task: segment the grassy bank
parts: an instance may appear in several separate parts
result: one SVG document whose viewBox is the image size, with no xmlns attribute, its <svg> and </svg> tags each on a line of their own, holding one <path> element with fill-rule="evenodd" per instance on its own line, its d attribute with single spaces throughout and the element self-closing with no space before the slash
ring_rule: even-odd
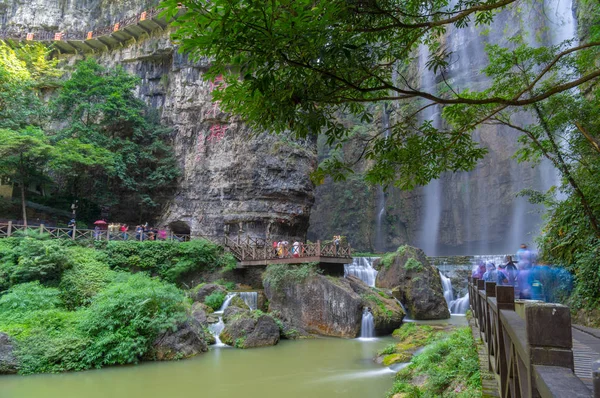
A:
<svg viewBox="0 0 600 398">
<path fill-rule="evenodd" d="M 412 357 L 409 365 L 398 373 L 392 390 L 388 394 L 388 398 L 398 398 L 461 397 L 481 397 L 481 384 L 477 351 L 469 328 L 465 327 L 448 332 L 434 334 L 424 333 L 419 327 L 404 333 L 409 340 L 411 335 L 420 336 L 416 340 L 423 341 L 429 341 L 422 352 Z"/>
<path fill-rule="evenodd" d="M 215 270 L 228 267 L 231 260 L 220 247 L 204 240 L 184 243 L 158 242 L 112 242 L 95 247 L 82 247 L 69 240 L 47 240 L 28 237 L 0 239 L 0 331 L 10 336 L 15 344 L 15 352 L 22 374 L 88 369 L 117 364 L 137 363 L 148 353 L 156 337 L 184 319 L 191 303 L 184 293 L 174 282 L 188 273 L 204 269 Z"/>
</svg>

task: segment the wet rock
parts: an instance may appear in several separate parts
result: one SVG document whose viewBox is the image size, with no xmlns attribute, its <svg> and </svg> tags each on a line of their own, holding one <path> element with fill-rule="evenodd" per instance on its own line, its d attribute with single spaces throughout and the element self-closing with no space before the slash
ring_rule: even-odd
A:
<svg viewBox="0 0 600 398">
<path fill-rule="evenodd" d="M 250 348 L 274 345 L 278 343 L 280 335 L 280 328 L 272 317 L 261 312 L 242 311 L 229 318 L 223 331 L 220 335 L 221 341 L 226 344 L 231 345 L 237 348 Z"/>
<path fill-rule="evenodd" d="M 19 362 L 14 354 L 14 342 L 8 335 L 4 333 L 0 333 L 0 374 L 12 374 L 17 373 L 19 366 Z"/>
<path fill-rule="evenodd" d="M 207 340 L 203 327 L 195 318 L 191 317 L 189 319 L 178 324 L 175 331 L 168 331 L 164 333 L 155 340 L 151 349 L 147 357 L 152 360 L 170 360 L 186 358 L 208 351 Z"/>
<path fill-rule="evenodd" d="M 352 289 L 360 295 L 363 300 L 363 307 L 368 307 L 373 315 L 375 331 L 377 335 L 385 335 L 390 334 L 396 329 L 401 326 L 405 314 L 401 307 L 395 299 L 380 289 L 367 286 L 363 281 L 353 276 L 348 276 L 346 279 L 348 280 Z"/>
<path fill-rule="evenodd" d="M 192 304 L 191 316 L 197 320 L 204 328 L 210 323 L 214 323 L 209 321 L 209 318 L 215 318 L 209 315 L 209 313 L 212 313 L 213 309 L 200 302 L 196 302 Z"/>
<path fill-rule="evenodd" d="M 194 302 L 199 302 L 203 303 L 206 297 L 216 292 L 221 292 L 226 295 L 227 291 L 223 286 L 216 284 L 208 283 L 210 284 L 203 284 L 198 286 L 190 291 L 190 296 Z"/>
<path fill-rule="evenodd" d="M 234 296 L 231 300 L 229 304 L 230 308 L 231 306 L 238 307 L 244 309 L 250 309 L 248 305 L 246 304 L 242 298 L 238 296 Z"/>
<path fill-rule="evenodd" d="M 422 250 L 411 246 L 402 246 L 393 254 L 386 255 L 383 259 L 375 262 L 374 266 L 379 269 L 376 280 L 376 286 L 383 288 L 390 288 L 395 298 L 402 302 L 407 311 L 410 318 L 417 320 L 448 319 L 450 315 L 443 293 L 439 272 L 436 267 L 432 266 Z"/>
<path fill-rule="evenodd" d="M 245 308 L 241 308 L 237 306 L 233 305 L 229 305 L 225 310 L 223 314 L 223 319 L 225 323 L 229 322 L 229 320 L 234 318 L 241 314 L 247 313 L 251 313 L 247 306 Z"/>
<path fill-rule="evenodd" d="M 289 320 L 291 325 L 312 334 L 350 338 L 356 338 L 360 331 L 362 317 L 363 303 L 361 296 L 352 289 L 349 281 L 343 278 L 330 277 L 318 274 L 314 274 L 302 280 L 296 280 L 283 278 L 275 285 L 267 279 L 263 281 L 266 296 L 269 300 L 269 312 L 278 311 L 284 319 Z"/>
</svg>

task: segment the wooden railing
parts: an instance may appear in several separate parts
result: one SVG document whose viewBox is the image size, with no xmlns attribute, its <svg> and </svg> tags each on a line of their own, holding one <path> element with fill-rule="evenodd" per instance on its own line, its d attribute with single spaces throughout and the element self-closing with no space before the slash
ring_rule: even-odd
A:
<svg viewBox="0 0 600 398">
<path fill-rule="evenodd" d="M 92 30 L 83 32 L 70 32 L 62 31 L 56 32 L 44 31 L 34 32 L 9 28 L 5 29 L 0 29 L 0 39 L 5 39 L 29 41 L 82 41 L 94 39 L 99 37 L 108 36 L 116 32 L 123 31 L 128 27 L 142 23 L 145 21 L 152 20 L 158 17 L 161 11 L 156 8 L 152 8 L 136 15 L 117 21 L 110 25 Z"/>
<path fill-rule="evenodd" d="M 43 224 L 36 226 L 29 226 L 14 224 L 10 221 L 7 223 L 0 223 L 0 238 L 25 236 L 29 233 L 34 233 L 45 234 L 54 239 L 68 239 L 81 241 L 86 240 L 92 241 L 95 240 L 99 241 L 104 240 L 108 241 L 117 240 L 121 241 L 130 240 L 140 241 L 153 240 L 160 240 L 177 241 L 181 242 L 190 240 L 191 236 L 187 234 L 177 234 L 169 231 L 163 238 L 158 234 L 152 234 L 148 232 L 140 232 L 130 231 L 126 232 L 116 231 L 85 229 L 62 227 L 50 227 Z"/>
<path fill-rule="evenodd" d="M 572 348 L 572 333 L 569 307 L 559 304 L 530 301 L 515 302 L 514 288 L 510 286 L 501 286 L 475 278 L 469 278 L 468 286 L 471 310 L 475 321 L 480 331 L 480 338 L 487 348 L 489 370 L 496 378 L 499 388 L 500 396 L 504 398 L 537 397 L 591 397 L 592 393 L 574 373 L 574 364 Z M 600 391 L 596 391 L 596 397 Z"/>
<path fill-rule="evenodd" d="M 334 243 L 322 243 L 321 241 L 305 243 L 300 243 L 296 247 L 292 244 L 285 246 L 280 249 L 273 247 L 271 242 L 261 238 L 231 238 L 226 236 L 224 239 L 224 246 L 229 249 L 236 258 L 240 261 L 256 261 L 273 260 L 287 258 L 325 257 L 336 258 L 351 258 L 351 249 L 350 245 L 346 244 L 335 245 Z"/>
</svg>

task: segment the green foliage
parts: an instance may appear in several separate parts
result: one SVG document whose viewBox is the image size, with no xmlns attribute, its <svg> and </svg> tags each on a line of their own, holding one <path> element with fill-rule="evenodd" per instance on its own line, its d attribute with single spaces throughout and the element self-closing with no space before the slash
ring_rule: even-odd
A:
<svg viewBox="0 0 600 398">
<path fill-rule="evenodd" d="M 396 345 L 394 344 L 389 344 L 389 345 L 382 349 L 378 351 L 377 355 L 380 356 L 384 355 L 388 355 L 392 354 L 396 352 Z"/>
<path fill-rule="evenodd" d="M 388 398 L 398 393 L 405 393 L 409 397 L 476 397 L 481 396 L 481 385 L 478 356 L 472 336 L 470 328 L 466 327 L 453 332 L 445 338 L 436 340 L 420 354 L 413 357 L 409 366 L 398 373 L 393 389 L 388 394 Z M 420 377 L 425 379 L 424 385 L 411 385 L 410 380 Z"/>
<path fill-rule="evenodd" d="M 185 317 L 185 299 L 183 293 L 173 285 L 166 284 L 142 274 L 122 274 L 95 296 L 91 304 L 83 312 L 78 327 L 92 340 L 85 351 L 83 360 L 91 367 L 99 367 L 105 365 L 135 363 L 146 353 L 152 342 L 160 332 L 175 327 L 176 323 Z"/>
<path fill-rule="evenodd" d="M 37 280 L 46 283 L 55 284 L 59 281 L 63 271 L 69 268 L 72 264 L 69 258 L 67 250 L 64 246 L 63 242 L 59 240 L 41 240 L 30 238 L 17 238 L 3 248 L 0 247 L 0 287 L 6 288 L 15 284 Z"/>
<path fill-rule="evenodd" d="M 275 289 L 279 288 L 286 283 L 299 283 L 312 276 L 316 275 L 320 272 L 314 263 L 306 263 L 301 265 L 279 264 L 274 264 L 268 265 L 264 274 L 263 275 L 263 279 L 264 283 L 267 283 Z"/>
<path fill-rule="evenodd" d="M 205 297 L 204 303 L 211 308 L 216 311 L 217 310 L 221 307 L 226 297 L 225 293 L 218 291 L 216 291 Z"/>
<path fill-rule="evenodd" d="M 422 271 L 423 269 L 423 267 L 421 263 L 413 258 L 408 258 L 404 266 L 405 269 L 407 270 Z"/>
<path fill-rule="evenodd" d="M 94 296 L 109 284 L 115 278 L 115 272 L 110 270 L 109 266 L 106 263 L 106 256 L 101 252 L 91 249 L 76 247 L 68 249 L 68 255 L 73 265 L 71 268 L 64 272 L 60 283 L 61 295 L 66 307 L 72 310 L 78 307 L 90 304 Z"/>
<path fill-rule="evenodd" d="M 67 186 L 80 197 L 95 203 L 111 205 L 119 211 L 126 212 L 132 208 L 138 210 L 136 216 L 145 217 L 160 204 L 169 193 L 179 173 L 168 139 L 169 130 L 161 127 L 157 115 L 149 111 L 144 102 L 135 96 L 140 79 L 121 68 L 103 68 L 92 57 L 78 63 L 70 78 L 63 85 L 53 105 L 55 118 L 68 123 L 67 127 L 55 136 L 60 139 L 75 138 L 82 142 L 104 150 L 115 166 L 109 170 L 101 170 L 91 167 L 79 167 L 77 174 L 68 174 Z"/>
<path fill-rule="evenodd" d="M 230 253 L 226 253 L 222 247 L 203 239 L 195 239 L 188 242 L 154 241 L 111 241 L 107 243 L 104 249 L 107 255 L 107 261 L 111 268 L 116 269 L 135 271 L 139 270 L 146 271 L 153 275 L 159 276 L 171 282 L 177 282 L 188 273 L 205 269 L 214 270 L 220 268 L 229 269 L 236 266 L 237 262 Z"/>
</svg>

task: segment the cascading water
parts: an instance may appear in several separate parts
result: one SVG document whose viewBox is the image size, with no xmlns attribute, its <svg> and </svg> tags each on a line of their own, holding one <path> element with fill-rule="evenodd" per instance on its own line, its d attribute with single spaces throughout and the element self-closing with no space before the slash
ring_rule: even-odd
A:
<svg viewBox="0 0 600 398">
<path fill-rule="evenodd" d="M 240 297 L 248 306 L 251 310 L 256 310 L 258 306 L 258 293 L 256 292 L 240 292 L 238 293 Z"/>
<path fill-rule="evenodd" d="M 446 300 L 451 315 L 465 315 L 469 307 L 469 297 L 468 293 L 461 297 L 454 300 L 454 295 L 451 280 L 447 277 L 440 271 L 439 272 L 442 284 L 444 297 Z"/>
<path fill-rule="evenodd" d="M 423 188 L 424 201 L 424 206 L 421 211 L 421 221 L 419 241 L 419 245 L 427 255 L 433 256 L 437 254 L 438 238 L 439 229 L 442 210 L 442 188 L 440 179 L 433 180 Z M 426 67 L 429 52 L 427 46 L 421 45 L 419 48 L 419 67 L 421 71 L 421 81 L 422 91 L 430 92 L 435 94 L 436 90 L 435 77 L 434 73 Z M 424 120 L 431 120 L 434 127 L 440 128 L 440 112 L 439 105 L 433 105 L 424 110 L 422 116 Z"/>
<path fill-rule="evenodd" d="M 371 338 L 375 337 L 374 319 L 372 314 L 369 309 L 369 308 L 364 307 L 361 325 L 361 331 L 360 338 Z"/>
<path fill-rule="evenodd" d="M 210 324 L 208 328 L 211 333 L 215 339 L 215 346 L 219 347 L 220 346 L 227 346 L 220 340 L 219 336 L 223 330 L 225 326 L 223 319 L 223 314 L 226 309 L 229 305 L 231 301 L 238 293 L 228 293 L 224 301 L 219 310 L 214 312 L 215 315 L 218 315 L 218 322 L 216 323 Z"/>
<path fill-rule="evenodd" d="M 375 250 L 383 253 L 386 249 L 385 237 L 386 233 L 384 226 L 385 208 L 386 203 L 385 194 L 383 187 L 380 184 L 377 189 L 377 210 L 375 242 Z M 390 134 L 390 110 L 386 104 L 384 104 L 382 114 L 382 126 L 385 138 L 388 138 Z"/>
<path fill-rule="evenodd" d="M 363 281 L 366 284 L 371 287 L 374 287 L 377 274 L 377 271 L 372 267 L 373 261 L 378 257 L 353 257 L 353 264 L 344 264 L 344 276 L 352 275 Z"/>
</svg>

